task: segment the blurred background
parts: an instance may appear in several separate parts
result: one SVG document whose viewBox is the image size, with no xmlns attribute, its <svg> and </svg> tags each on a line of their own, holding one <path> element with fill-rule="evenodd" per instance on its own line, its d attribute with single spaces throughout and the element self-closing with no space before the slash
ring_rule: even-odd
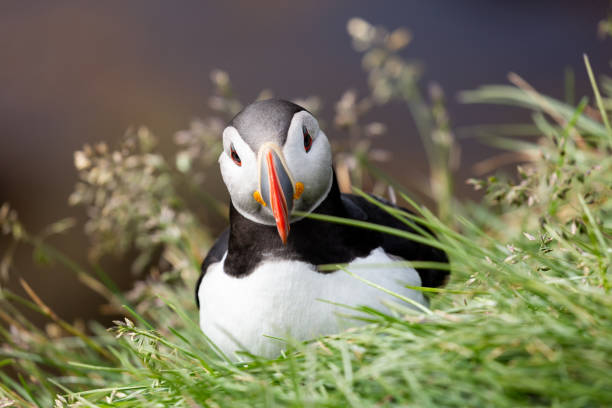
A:
<svg viewBox="0 0 612 408">
<path fill-rule="evenodd" d="M 574 70 L 576 96 L 592 95 L 581 56 L 588 53 L 596 74 L 609 71 L 609 44 L 597 37 L 597 23 L 608 16 L 609 0 L 569 1 L 522 1 L 460 0 L 367 2 L 354 0 L 285 2 L 272 1 L 182 2 L 153 1 L 2 1 L 0 5 L 0 203 L 9 201 L 28 230 L 35 232 L 59 218 L 70 216 L 85 220 L 84 210 L 66 204 L 77 178 L 72 154 L 86 143 L 105 141 L 115 146 L 129 126 L 145 125 L 159 138 L 162 150 L 171 153 L 173 134 L 188 127 L 193 118 L 209 116 L 208 100 L 214 91 L 209 72 L 218 68 L 227 72 L 241 101 L 253 101 L 264 88 L 284 99 L 319 96 L 323 103 L 320 114 L 330 138 L 334 138 L 333 118 L 335 104 L 350 87 L 362 96 L 368 94 L 367 77 L 361 67 L 361 55 L 353 50 L 346 28 L 348 19 L 357 16 L 392 30 L 403 25 L 412 33 L 412 43 L 400 53 L 405 59 L 419 61 L 423 69 L 423 87 L 435 80 L 445 91 L 451 124 L 455 130 L 479 124 L 520 122 L 525 114 L 519 110 L 481 105 L 460 105 L 456 93 L 485 84 L 506 83 L 509 71 L 518 73 L 541 92 L 563 99 L 566 70 Z M 87 291 L 71 274 L 57 266 L 35 266 L 29 248 L 19 249 L 8 285 L 21 293 L 17 278 L 22 276 L 48 304 L 68 320 L 96 317 L 106 322 L 110 317 L 100 316 L 98 296 Z M 387 133 L 374 144 L 394 153 L 384 169 L 409 188 L 427 177 L 428 167 L 414 123 L 403 103 L 392 103 L 370 113 L 372 119 L 386 124 Z M 490 155 L 492 150 L 473 138 L 460 138 L 461 164 L 456 175 L 456 194 L 467 199 L 475 195 L 462 181 L 474 175 L 474 164 Z M 79 227 L 52 242 L 78 261 L 87 262 L 87 239 Z M 108 259 L 104 266 L 122 288 L 129 288 L 135 278 L 129 271 L 130 260 Z M 223 190 L 217 173 L 207 178 L 207 188 L 223 199 Z M 0 251 L 8 244 L 0 240 Z"/>
</svg>

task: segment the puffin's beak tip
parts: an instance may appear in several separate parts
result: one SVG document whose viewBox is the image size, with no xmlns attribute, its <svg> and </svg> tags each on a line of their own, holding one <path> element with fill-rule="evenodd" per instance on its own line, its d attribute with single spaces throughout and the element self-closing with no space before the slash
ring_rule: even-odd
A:
<svg viewBox="0 0 612 408">
<path fill-rule="evenodd" d="M 267 149 L 262 152 L 263 156 L 260 177 L 262 188 L 263 200 L 269 200 L 270 208 L 274 216 L 278 233 L 284 245 L 286 245 L 290 227 L 289 220 L 291 210 L 293 206 L 294 186 L 291 180 L 288 169 L 286 168 L 282 159 L 282 154 L 274 149 Z"/>
</svg>

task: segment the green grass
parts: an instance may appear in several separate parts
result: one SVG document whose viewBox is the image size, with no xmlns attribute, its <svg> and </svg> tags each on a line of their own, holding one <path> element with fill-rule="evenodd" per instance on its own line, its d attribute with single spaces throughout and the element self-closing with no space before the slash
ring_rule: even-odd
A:
<svg viewBox="0 0 612 408">
<path fill-rule="evenodd" d="M 533 111 L 532 138 L 516 141 L 506 127 L 488 128 L 483 140 L 522 154 L 523 162 L 515 177 L 494 176 L 470 182 L 487 192 L 482 203 L 460 203 L 449 195 L 449 163 L 440 163 L 431 182 L 441 181 L 443 188 L 433 192 L 444 220 L 415 202 L 395 184 L 397 198 L 417 213 L 416 216 L 380 205 L 402 221 L 432 230 L 439 239 L 383 228 L 385 232 L 441 247 L 449 254 L 452 278 L 447 287 L 431 292 L 431 307 L 418 314 L 399 298 L 388 315 L 370 309 L 345 310 L 347 316 L 358 314 L 367 324 L 356 329 L 304 343 L 287 340 L 287 353 L 275 360 L 254 359 L 245 365 L 228 362 L 200 332 L 193 294 L 200 258 L 212 241 L 208 230 L 189 209 L 179 191 L 197 170 L 196 162 L 185 165 L 185 153 L 180 154 L 182 170 L 177 170 L 155 151 L 153 137 L 144 129 L 135 130 L 115 152 L 101 145 L 77 153 L 80 182 L 71 201 L 88 207 L 90 216 L 86 229 L 92 235 L 93 255 L 135 247 L 143 256 L 134 266 L 139 270 L 159 251 L 166 271 L 149 275 L 130 292 L 121 294 L 99 267 L 78 265 L 44 242 L 49 234 L 61 233 L 71 225 L 66 220 L 55 224 L 42 235 L 31 235 L 6 204 L 0 211 L 0 227 L 19 245 L 32 245 L 39 260 L 64 265 L 90 289 L 105 296 L 110 306 L 127 316 L 109 329 L 91 321 L 85 330 L 60 319 L 24 281 L 28 299 L 2 288 L 0 318 L 5 323 L 0 329 L 0 406 L 55 407 L 338 406 L 494 406 L 499 407 L 538 406 L 579 407 L 612 405 L 612 297 L 610 293 L 612 266 L 612 146 L 603 97 L 595 90 L 600 117 L 595 117 L 585 98 L 575 107 L 542 95 L 515 77 L 517 87 L 491 86 L 464 93 L 461 98 L 468 103 L 501 103 L 521 106 Z M 217 142 L 200 127 L 184 145 L 210 148 Z M 52 324 L 44 330 L 31 324 L 20 311 L 25 307 L 46 316 Z M 429 158 L 449 157 L 454 143 L 448 141 L 429 146 Z M 435 98 L 431 106 L 421 97 L 409 100 L 411 112 L 425 112 L 439 105 Z M 420 122 L 431 128 L 449 124 L 425 113 Z M 366 155 L 357 157 L 372 174 L 379 174 Z M 360 222 L 365 231 L 382 227 Z M 357 222 L 320 216 L 330 222 Z M 412 98 L 414 94 L 405 92 L 397 98 Z"/>
</svg>

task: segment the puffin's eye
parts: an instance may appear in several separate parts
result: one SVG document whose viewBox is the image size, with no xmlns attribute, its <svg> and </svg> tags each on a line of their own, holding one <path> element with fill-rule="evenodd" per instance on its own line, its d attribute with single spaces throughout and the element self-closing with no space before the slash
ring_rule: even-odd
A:
<svg viewBox="0 0 612 408">
<path fill-rule="evenodd" d="M 303 134 L 304 148 L 306 152 L 309 152 L 312 146 L 312 138 L 309 133 L 306 127 L 304 125 L 302 126 L 303 130 Z"/>
<path fill-rule="evenodd" d="M 234 147 L 232 143 L 230 146 L 230 155 L 233 161 L 239 166 L 241 166 L 241 160 Z"/>
</svg>

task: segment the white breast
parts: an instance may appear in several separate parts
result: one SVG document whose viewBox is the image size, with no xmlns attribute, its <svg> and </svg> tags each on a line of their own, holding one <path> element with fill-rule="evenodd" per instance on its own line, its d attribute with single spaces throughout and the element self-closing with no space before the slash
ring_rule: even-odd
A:
<svg viewBox="0 0 612 408">
<path fill-rule="evenodd" d="M 297 261 L 268 261 L 259 266 L 247 277 L 235 278 L 224 273 L 223 268 L 224 257 L 222 261 L 209 267 L 201 283 L 198 294 L 200 303 L 200 325 L 204 333 L 231 359 L 240 359 L 234 353 L 239 350 L 246 350 L 256 355 L 267 357 L 276 357 L 284 347 L 284 343 L 265 336 L 306 340 L 320 336 L 337 333 L 346 328 L 360 325 L 357 320 L 339 317 L 339 313 L 355 315 L 355 312 L 328 302 L 351 306 L 368 306 L 381 311 L 387 310 L 383 302 L 398 301 L 398 299 L 357 279 L 342 271 L 325 274 L 316 272 L 312 265 Z M 414 269 L 403 266 L 379 265 L 394 261 L 380 248 L 376 248 L 367 257 L 355 259 L 348 267 L 350 271 L 372 282 L 425 305 L 427 301 L 421 292 L 405 288 L 404 285 L 421 286 L 420 276 Z M 380 266 L 367 267 L 363 264 L 372 264 Z"/>
</svg>

